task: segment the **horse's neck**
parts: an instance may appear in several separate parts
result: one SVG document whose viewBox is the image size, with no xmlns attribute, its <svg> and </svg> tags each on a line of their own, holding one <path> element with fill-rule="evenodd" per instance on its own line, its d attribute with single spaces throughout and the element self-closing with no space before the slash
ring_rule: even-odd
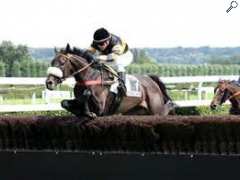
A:
<svg viewBox="0 0 240 180">
<path fill-rule="evenodd" d="M 102 67 L 96 68 L 91 66 L 87 67 L 90 64 L 86 61 L 82 62 L 78 61 L 74 60 L 76 61 L 72 61 L 73 69 L 74 67 L 73 71 L 77 74 L 74 75 L 75 80 L 77 81 L 81 81 L 96 80 L 100 78 L 98 77 L 102 77 L 104 79 L 108 79 L 109 77 L 109 72 L 105 69 L 104 68 L 100 69 Z M 85 66 L 87 68 L 81 71 Z M 77 72 L 80 70 L 80 71 L 78 74 Z"/>
<path fill-rule="evenodd" d="M 240 91 L 240 87 L 238 87 L 234 85 L 229 85 L 228 88 L 229 91 L 234 94 L 235 93 L 239 91 Z"/>
<path fill-rule="evenodd" d="M 76 81 L 82 80 L 80 81 L 96 80 L 100 78 L 104 79 L 104 80 L 109 78 L 109 73 L 103 68 L 101 69 L 97 68 L 99 69 L 89 66 L 91 67 L 89 67 L 85 70 L 81 72 L 78 73 L 74 76 Z"/>
<path fill-rule="evenodd" d="M 79 56 L 76 58 L 77 55 L 73 55 L 76 56 L 72 58 L 71 61 L 71 65 L 72 71 L 74 75 L 74 77 L 76 81 L 89 80 L 90 78 L 93 79 L 91 78 L 96 78 L 97 75 L 95 69 L 90 66 L 89 67 L 89 62 L 84 58 L 80 56 Z"/>
</svg>

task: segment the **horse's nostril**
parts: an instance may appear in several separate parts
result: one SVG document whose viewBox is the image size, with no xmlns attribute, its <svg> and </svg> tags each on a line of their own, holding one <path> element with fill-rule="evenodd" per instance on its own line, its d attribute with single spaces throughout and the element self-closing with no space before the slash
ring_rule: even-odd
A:
<svg viewBox="0 0 240 180">
<path fill-rule="evenodd" d="M 47 82 L 48 85 L 52 85 L 54 83 L 50 80 L 48 81 Z"/>
<path fill-rule="evenodd" d="M 212 109 L 216 109 L 217 105 L 213 104 L 210 106 Z"/>
</svg>

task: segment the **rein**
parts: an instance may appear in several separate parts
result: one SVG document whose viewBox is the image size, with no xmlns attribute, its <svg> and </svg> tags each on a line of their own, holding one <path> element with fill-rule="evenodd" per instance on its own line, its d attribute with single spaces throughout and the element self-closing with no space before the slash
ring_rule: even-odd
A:
<svg viewBox="0 0 240 180">
<path fill-rule="evenodd" d="M 101 78 L 96 80 L 92 80 L 78 81 L 77 82 L 78 85 L 83 86 L 100 85 L 111 85 L 115 82 L 113 81 L 102 81 L 102 75 L 101 73 Z M 77 56 L 69 54 L 67 55 L 61 53 L 60 55 L 64 57 L 71 62 L 71 59 L 69 58 L 73 58 L 83 63 L 84 63 L 86 62 L 82 62 L 80 58 Z M 94 62 L 91 62 L 70 75 L 71 76 L 73 76 L 85 70 L 91 66 Z M 61 81 L 62 81 L 66 78 L 62 78 Z"/>
<path fill-rule="evenodd" d="M 71 76 L 73 76 L 85 70 L 90 67 L 93 63 L 94 62 L 92 62 L 88 64 L 75 72 L 70 75 Z M 68 59 L 71 63 L 71 58 L 70 60 L 71 57 L 74 58 L 83 63 L 80 59 L 80 58 L 77 57 L 79 56 L 75 56 L 70 54 L 69 55 L 61 54 L 63 56 L 66 58 L 67 58 L 67 61 Z"/>
<path fill-rule="evenodd" d="M 81 68 L 75 72 L 74 72 L 69 76 L 74 76 L 79 73 L 85 70 L 90 67 L 93 63 L 93 62 L 90 63 Z M 70 55 L 72 54 L 66 55 L 61 53 L 60 55 L 64 57 L 69 61 L 71 62 L 71 59 L 69 58 L 74 58 L 83 63 L 80 59 L 81 58 L 76 57 L 78 56 Z M 61 82 L 62 81 L 66 78 L 61 78 Z M 87 84 L 89 84 L 88 82 Z"/>
<path fill-rule="evenodd" d="M 100 78 L 96 80 L 92 80 L 78 81 L 77 83 L 78 85 L 83 86 L 99 85 L 103 85 L 105 84 L 104 82 L 103 84 L 102 78 Z M 73 58 L 83 63 L 86 63 L 82 61 L 81 60 L 81 59 L 74 55 L 69 54 L 67 55 L 63 54 L 59 54 L 61 55 L 65 57 L 65 58 L 71 62 L 71 59 L 69 58 Z M 70 75 L 70 76 L 74 76 L 79 73 L 85 70 L 91 66 L 94 62 L 92 62 L 88 64 L 83 67 Z M 108 83 L 106 83 L 106 84 L 110 84 Z M 62 80 L 64 80 L 63 78 Z"/>
</svg>

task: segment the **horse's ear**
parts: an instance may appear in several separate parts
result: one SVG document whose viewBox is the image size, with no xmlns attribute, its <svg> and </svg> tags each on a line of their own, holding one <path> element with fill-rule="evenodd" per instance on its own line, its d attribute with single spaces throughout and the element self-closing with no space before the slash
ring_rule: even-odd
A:
<svg viewBox="0 0 240 180">
<path fill-rule="evenodd" d="M 66 50 L 67 53 L 70 52 L 71 48 L 69 43 L 67 43 Z"/>
<path fill-rule="evenodd" d="M 56 47 L 54 47 L 54 50 L 55 54 L 59 53 Z"/>
</svg>

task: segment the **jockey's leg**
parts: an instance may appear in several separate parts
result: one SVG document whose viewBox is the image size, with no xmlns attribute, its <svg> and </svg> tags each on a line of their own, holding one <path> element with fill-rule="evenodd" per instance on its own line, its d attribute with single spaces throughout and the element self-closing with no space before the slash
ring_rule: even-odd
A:
<svg viewBox="0 0 240 180">
<path fill-rule="evenodd" d="M 119 79 L 119 83 L 118 90 L 122 96 L 123 95 L 126 96 L 126 94 L 127 90 L 125 85 L 126 77 L 126 76 L 125 72 L 118 72 Z"/>
<path fill-rule="evenodd" d="M 131 52 L 129 51 L 128 51 L 124 54 L 119 56 L 116 60 L 116 65 L 118 73 L 120 79 L 119 83 L 120 81 L 119 87 L 120 91 L 123 90 L 125 95 L 126 93 L 126 88 L 125 84 L 126 78 L 125 67 L 131 64 L 133 60 L 133 56 Z"/>
<path fill-rule="evenodd" d="M 125 84 L 126 78 L 126 73 L 124 72 L 118 72 L 119 77 L 121 81 Z"/>
</svg>

